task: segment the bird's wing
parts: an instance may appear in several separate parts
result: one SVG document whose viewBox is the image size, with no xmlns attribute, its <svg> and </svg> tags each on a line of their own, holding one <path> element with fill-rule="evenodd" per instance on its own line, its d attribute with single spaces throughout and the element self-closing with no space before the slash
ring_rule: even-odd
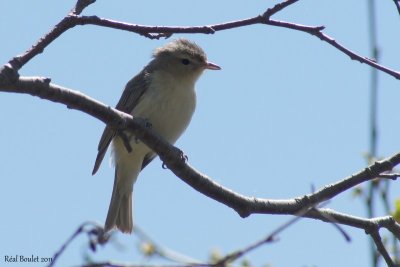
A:
<svg viewBox="0 0 400 267">
<path fill-rule="evenodd" d="M 144 159 L 142 163 L 141 171 L 142 170 L 157 156 L 155 153 L 151 152 L 147 154 Z"/>
<path fill-rule="evenodd" d="M 145 68 L 137 75 L 128 82 L 119 101 L 116 106 L 116 109 L 126 113 L 131 113 L 136 106 L 139 102 L 141 97 L 149 86 L 150 82 L 150 74 L 149 69 Z M 98 147 L 98 152 L 95 163 L 92 173 L 94 175 L 98 170 L 105 155 L 109 145 L 116 133 L 112 128 L 106 126 L 100 139 Z"/>
</svg>

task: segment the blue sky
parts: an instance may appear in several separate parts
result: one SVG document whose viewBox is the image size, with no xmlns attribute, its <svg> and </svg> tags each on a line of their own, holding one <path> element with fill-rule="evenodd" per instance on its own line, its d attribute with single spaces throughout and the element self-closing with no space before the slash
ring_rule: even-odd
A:
<svg viewBox="0 0 400 267">
<path fill-rule="evenodd" d="M 173 35 L 191 39 L 203 47 L 211 61 L 220 65 L 223 70 L 206 72 L 197 83 L 198 103 L 192 123 L 176 145 L 188 155 L 190 164 L 225 186 L 245 195 L 267 198 L 293 198 L 352 174 L 365 167 L 364 153 L 368 151 L 369 67 L 352 60 L 329 45 L 308 34 L 269 26 L 255 25 L 206 35 Z M 113 170 L 105 160 L 97 176 L 91 176 L 98 141 L 104 126 L 102 122 L 61 105 L 24 95 L 0 93 L 0 148 L 0 206 L 3 218 L 0 227 L 0 262 L 2 266 L 26 266 L 19 264 L 4 263 L 4 255 L 35 255 L 49 258 L 83 221 L 104 222 L 112 190 Z M 134 191 L 134 221 L 160 244 L 194 258 L 205 260 L 214 248 L 226 253 L 258 240 L 290 218 L 286 216 L 256 215 L 243 219 L 230 209 L 198 193 L 174 176 L 170 171 L 162 169 L 160 160 L 155 160 L 140 175 Z M 146 65 L 154 48 L 165 44 L 169 40 L 149 40 L 135 34 L 93 26 L 77 27 L 64 34 L 20 71 L 21 75 L 51 77 L 53 82 L 82 92 L 111 106 L 115 105 L 126 82 Z M 353 240 L 349 243 L 330 225 L 316 221 L 304 219 L 280 235 L 280 240 L 246 255 L 257 266 L 266 263 L 276 266 L 368 266 L 367 238 L 363 231 L 344 227 Z M 84 14 L 139 24 L 160 25 L 207 25 L 251 17 L 262 13 L 277 1 L 162 1 L 99 1 L 85 10 Z M 278 14 L 273 18 L 302 24 L 327 26 L 325 32 L 347 47 L 363 56 L 369 56 L 366 1 L 319 1 L 303 0 Z M 0 33 L 2 37 L 0 59 L 1 63 L 26 50 L 63 17 L 73 5 L 75 1 L 30 1 L 15 0 L 1 2 Z M 379 156 L 389 156 L 399 151 L 400 120 L 396 113 L 400 92 L 395 78 L 379 73 Z M 378 36 L 382 65 L 399 70 L 400 42 L 398 35 L 399 15 L 392 1 L 377 1 Z M 90 256 L 97 260 L 108 259 L 133 262 L 146 262 L 137 252 L 137 238 L 117 233 L 118 244 L 110 244 Z M 365 216 L 365 210 L 360 200 L 353 197 L 350 190 L 331 201 L 327 207 L 359 216 Z M 74 242 L 60 259 L 59 267 L 81 264 L 87 241 L 82 237 Z M 399 183 L 391 183 L 390 199 L 398 198 L 400 191 Z"/>
</svg>

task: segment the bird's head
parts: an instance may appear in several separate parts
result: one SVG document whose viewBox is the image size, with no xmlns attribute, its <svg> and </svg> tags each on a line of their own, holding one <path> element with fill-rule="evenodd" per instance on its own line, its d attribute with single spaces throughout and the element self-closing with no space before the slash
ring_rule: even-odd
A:
<svg viewBox="0 0 400 267">
<path fill-rule="evenodd" d="M 156 49 L 153 54 L 155 64 L 167 71 L 173 76 L 196 81 L 203 71 L 207 69 L 214 70 L 220 70 L 221 68 L 215 64 L 207 61 L 207 57 L 202 48 L 195 43 L 185 39 L 177 39 L 160 48 Z"/>
</svg>

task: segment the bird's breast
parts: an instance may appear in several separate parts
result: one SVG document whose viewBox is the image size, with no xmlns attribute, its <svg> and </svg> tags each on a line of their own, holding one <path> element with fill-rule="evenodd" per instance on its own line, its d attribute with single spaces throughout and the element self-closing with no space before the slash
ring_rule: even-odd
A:
<svg viewBox="0 0 400 267">
<path fill-rule="evenodd" d="M 132 113 L 133 116 L 141 117 L 148 120 L 152 125 L 153 130 L 154 130 L 169 142 L 174 143 L 185 130 L 190 122 L 196 106 L 196 95 L 194 89 L 194 83 L 183 83 L 165 82 L 165 79 L 162 84 L 161 82 L 153 81 L 150 86 L 143 96 L 142 99 L 135 108 Z"/>
</svg>

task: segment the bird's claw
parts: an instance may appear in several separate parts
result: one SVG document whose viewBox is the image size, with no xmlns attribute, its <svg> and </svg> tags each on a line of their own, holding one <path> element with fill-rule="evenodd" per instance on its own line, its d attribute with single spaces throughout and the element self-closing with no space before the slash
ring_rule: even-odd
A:
<svg viewBox="0 0 400 267">
<path fill-rule="evenodd" d="M 118 135 L 121 139 L 122 140 L 125 147 L 128 152 L 128 153 L 132 152 L 132 146 L 130 145 L 129 138 L 126 133 L 122 131 L 118 131 L 117 133 Z"/>
<path fill-rule="evenodd" d="M 151 129 L 153 126 L 149 119 L 145 118 L 144 121 L 144 126 L 147 128 Z"/>
<path fill-rule="evenodd" d="M 151 129 L 152 127 L 152 123 L 148 120 L 150 119 L 144 118 L 138 118 L 143 121 L 140 122 L 144 124 L 141 124 L 146 128 Z M 140 139 L 136 137 L 134 137 L 134 140 L 136 144 L 140 143 Z"/>
<path fill-rule="evenodd" d="M 177 149 L 179 154 L 179 159 L 182 163 L 186 163 L 188 160 L 188 156 L 181 150 Z M 166 163 L 164 161 L 162 164 L 162 168 L 164 169 L 168 169 L 168 167 Z"/>
<path fill-rule="evenodd" d="M 181 155 L 180 156 L 182 161 L 185 163 L 188 161 L 188 156 L 182 151 L 180 151 Z"/>
</svg>

